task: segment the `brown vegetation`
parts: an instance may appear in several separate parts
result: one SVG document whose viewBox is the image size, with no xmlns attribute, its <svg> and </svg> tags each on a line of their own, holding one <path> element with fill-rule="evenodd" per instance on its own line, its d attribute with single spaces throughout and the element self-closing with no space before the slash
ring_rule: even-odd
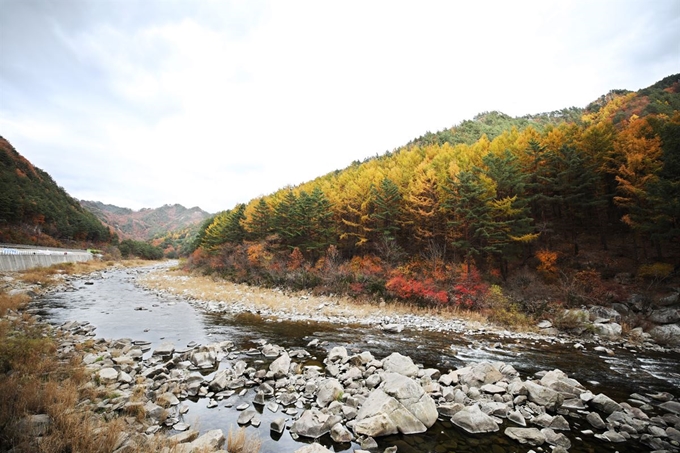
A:
<svg viewBox="0 0 680 453">
<path fill-rule="evenodd" d="M 6 290 L 0 288 L 0 392 L 3 396 L 0 400 L 0 451 L 55 453 L 102 453 L 114 451 L 130 439 L 129 425 L 124 419 L 91 412 L 83 402 L 100 400 L 113 396 L 102 393 L 89 384 L 93 377 L 81 364 L 81 355 L 93 347 L 92 341 L 75 345 L 75 352 L 67 358 L 56 353 L 61 339 L 47 326 L 37 323 L 33 317 L 21 312 L 30 299 L 26 294 L 8 294 Z M 113 263 L 92 262 L 61 265 L 11 274 L 20 283 L 45 287 L 57 284 L 60 280 L 56 276 L 67 274 L 80 274 L 103 269 Z M 127 443 L 126 452 L 133 453 L 171 451 L 173 444 L 161 434 L 149 438 L 136 436 L 134 441 Z M 233 437 L 244 453 L 256 452 L 260 449 L 257 439 L 238 435 Z M 139 419 L 145 416 L 143 406 L 131 406 L 130 411 L 124 414 Z M 31 417 L 38 415 L 50 417 L 47 425 L 33 424 Z"/>
</svg>

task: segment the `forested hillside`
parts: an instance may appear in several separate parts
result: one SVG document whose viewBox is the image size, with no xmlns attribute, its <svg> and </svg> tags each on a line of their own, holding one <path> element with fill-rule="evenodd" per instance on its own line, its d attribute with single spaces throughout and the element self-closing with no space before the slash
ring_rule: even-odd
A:
<svg viewBox="0 0 680 453">
<path fill-rule="evenodd" d="M 101 244 L 110 242 L 115 236 L 95 216 L 86 210 L 55 183 L 49 174 L 34 166 L 16 151 L 8 141 L 0 136 L 0 242 L 13 243 L 22 243 L 57 246 L 63 243 Z"/>
<path fill-rule="evenodd" d="M 619 295 L 614 276 L 625 273 L 652 283 L 671 277 L 680 255 L 680 75 L 673 75 L 640 92 L 613 91 L 582 109 L 574 108 L 516 119 L 497 112 L 487 113 L 445 131 L 425 134 L 404 147 L 294 187 L 289 187 L 217 214 L 199 233 L 190 262 L 195 266 L 242 281 L 407 300 L 424 304 L 475 307 L 487 303 L 492 292 L 502 299 L 514 289 L 525 289 L 524 300 L 532 299 L 531 291 L 543 291 L 532 298 L 556 301 L 561 304 L 614 301 Z"/>
</svg>

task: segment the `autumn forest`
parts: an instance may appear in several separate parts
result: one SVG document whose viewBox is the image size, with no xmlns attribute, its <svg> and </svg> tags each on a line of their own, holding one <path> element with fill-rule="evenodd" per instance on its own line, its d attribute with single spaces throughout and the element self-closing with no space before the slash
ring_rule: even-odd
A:
<svg viewBox="0 0 680 453">
<path fill-rule="evenodd" d="M 239 282 L 345 294 L 377 300 L 398 300 L 425 306 L 452 306 L 475 309 L 494 305 L 500 316 L 536 312 L 540 305 L 566 306 L 589 302 L 610 302 L 619 296 L 613 280 L 618 273 L 629 273 L 646 283 L 664 280 L 672 273 L 680 255 L 680 75 L 673 75 L 640 92 L 613 91 L 587 106 L 515 119 L 494 111 L 440 132 L 427 134 L 402 147 L 294 187 L 288 187 L 220 213 L 205 221 L 194 243 L 189 265 Z M 521 301 L 513 293 L 524 292 Z"/>
</svg>

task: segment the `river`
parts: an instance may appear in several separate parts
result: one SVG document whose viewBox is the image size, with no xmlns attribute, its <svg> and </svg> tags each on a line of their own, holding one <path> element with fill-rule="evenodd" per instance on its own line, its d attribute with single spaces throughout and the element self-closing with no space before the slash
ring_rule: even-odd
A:
<svg viewBox="0 0 680 453">
<path fill-rule="evenodd" d="M 638 351 L 607 345 L 614 350 L 612 355 L 594 350 L 595 344 L 585 342 L 585 350 L 575 350 L 573 342 L 530 340 L 487 334 L 471 336 L 422 330 L 405 330 L 399 334 L 389 334 L 377 329 L 356 325 L 336 325 L 306 321 L 280 321 L 250 313 L 231 315 L 206 313 L 190 302 L 174 297 L 156 295 L 137 286 L 134 279 L 151 268 L 110 270 L 101 273 L 101 277 L 72 281 L 73 290 L 54 292 L 35 301 L 32 307 L 47 321 L 57 325 L 70 320 L 88 321 L 96 327 L 96 336 L 109 339 L 122 338 L 150 341 L 152 347 L 169 340 L 180 348 L 192 342 L 206 344 L 226 340 L 234 342 L 240 357 L 250 364 L 263 359 L 250 357 L 244 352 L 261 344 L 262 340 L 289 348 L 304 348 L 315 338 L 324 348 L 307 348 L 312 355 L 310 362 L 320 364 L 329 348 L 338 345 L 345 346 L 350 353 L 368 350 L 380 359 L 395 351 L 408 355 L 416 362 L 443 371 L 482 361 L 500 361 L 514 365 L 523 379 L 541 370 L 560 369 L 595 393 L 604 393 L 618 401 L 624 401 L 633 393 L 672 392 L 677 398 L 680 385 L 680 357 L 673 353 Z M 499 433 L 491 435 L 468 435 L 443 418 L 422 435 L 394 436 L 378 439 L 381 450 L 396 444 L 400 453 L 407 452 L 529 452 L 531 448 L 518 444 Z M 207 409 L 207 399 L 185 400 L 190 409 L 183 420 L 202 431 L 218 428 L 228 431 L 231 426 L 236 427 L 237 411 L 223 404 L 215 408 Z M 636 443 L 608 444 L 578 431 L 591 428 L 585 420 L 569 420 L 574 428 L 569 436 L 572 442 L 571 452 L 620 452 L 649 451 L 649 447 Z M 276 435 L 269 431 L 269 422 L 280 415 L 264 409 L 261 415 L 262 423 L 259 428 L 250 427 L 263 441 L 262 452 L 291 452 L 303 445 L 288 434 Z M 349 452 L 359 448 L 357 444 L 335 444 L 325 436 L 320 442 L 337 452 Z M 255 394 L 252 388 L 246 395 L 233 397 L 234 408 L 241 401 L 251 402 Z"/>
</svg>

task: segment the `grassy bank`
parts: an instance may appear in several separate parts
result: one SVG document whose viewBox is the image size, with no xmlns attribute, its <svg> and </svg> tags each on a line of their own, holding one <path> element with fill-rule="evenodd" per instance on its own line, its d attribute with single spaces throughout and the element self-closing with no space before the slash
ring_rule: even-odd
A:
<svg viewBox="0 0 680 453">
<path fill-rule="evenodd" d="M 132 413 L 119 417 L 111 413 L 92 411 L 93 405 L 110 397 L 92 384 L 92 376 L 82 363 L 82 357 L 92 345 L 74 342 L 68 354 L 59 349 L 70 340 L 24 311 L 31 298 L 28 294 L 39 293 L 55 286 L 67 276 L 84 275 L 113 266 L 134 266 L 150 262 L 94 262 L 70 263 L 0 276 L 0 395 L 0 451 L 55 453 L 110 453 L 118 450 L 125 453 L 158 452 L 171 453 L 175 446 L 163 434 L 149 436 L 132 431 L 133 424 L 126 416 L 135 417 Z M 257 439 L 246 438 L 244 433 L 237 431 L 229 434 L 230 451 L 255 453 L 259 448 Z"/>
<path fill-rule="evenodd" d="M 197 299 L 231 302 L 242 302 L 256 309 L 270 310 L 311 316 L 321 314 L 331 317 L 362 318 L 377 316 L 415 315 L 420 316 L 435 316 L 444 320 L 457 319 L 466 321 L 473 327 L 485 326 L 493 324 L 506 327 L 510 326 L 519 331 L 532 330 L 535 323 L 531 318 L 518 312 L 516 308 L 499 292 L 489 294 L 489 309 L 470 310 L 457 306 L 435 307 L 392 301 L 388 303 L 368 299 L 343 296 L 316 296 L 304 291 L 286 291 L 234 283 L 217 277 L 191 273 L 181 269 L 163 270 L 148 273 L 139 280 L 141 284 L 150 289 L 158 291 L 166 291 L 175 295 Z"/>
</svg>

